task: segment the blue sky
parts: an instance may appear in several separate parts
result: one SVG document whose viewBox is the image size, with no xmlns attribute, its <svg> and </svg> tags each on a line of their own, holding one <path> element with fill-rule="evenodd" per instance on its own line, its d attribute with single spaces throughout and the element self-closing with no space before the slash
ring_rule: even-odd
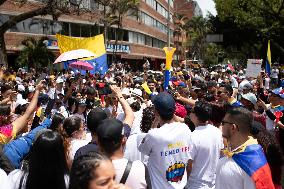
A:
<svg viewBox="0 0 284 189">
<path fill-rule="evenodd" d="M 215 4 L 213 0 L 196 0 L 198 3 L 203 13 L 204 18 L 207 14 L 207 10 L 208 11 L 214 15 L 218 14 L 216 13 Z"/>
</svg>

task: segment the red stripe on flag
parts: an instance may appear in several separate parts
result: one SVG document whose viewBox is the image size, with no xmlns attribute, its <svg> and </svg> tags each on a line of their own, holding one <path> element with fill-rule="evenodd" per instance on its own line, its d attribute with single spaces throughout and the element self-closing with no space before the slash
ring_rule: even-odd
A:
<svg viewBox="0 0 284 189">
<path fill-rule="evenodd" d="M 251 177 L 254 181 L 256 186 L 256 189 L 275 189 L 272 179 L 271 174 L 270 168 L 267 162 L 266 164 L 257 170 Z"/>
</svg>

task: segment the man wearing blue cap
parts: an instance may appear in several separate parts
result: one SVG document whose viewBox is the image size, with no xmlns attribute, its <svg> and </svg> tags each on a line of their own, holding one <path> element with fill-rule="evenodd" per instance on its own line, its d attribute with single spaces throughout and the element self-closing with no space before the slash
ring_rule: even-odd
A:
<svg viewBox="0 0 284 189">
<path fill-rule="evenodd" d="M 191 131 L 189 129 L 185 124 L 181 123 L 175 122 L 174 114 L 176 109 L 175 105 L 175 101 L 171 95 L 164 92 L 159 94 L 155 96 L 154 95 L 152 100 L 155 108 L 155 114 L 156 116 L 151 129 L 142 141 L 138 148 L 140 152 L 150 156 L 147 165 L 149 169 L 149 173 L 152 184 L 153 189 L 167 188 L 168 189 L 182 189 L 186 185 L 187 179 L 186 169 L 188 164 L 189 157 L 188 153 L 189 149 L 189 139 L 191 135 Z M 156 127 L 161 126 L 158 128 Z"/>
<path fill-rule="evenodd" d="M 267 106 L 264 102 L 260 100 L 260 104 L 263 108 L 265 110 L 266 120 L 266 129 L 275 136 L 275 130 L 276 132 L 279 128 L 279 140 L 282 151 L 283 153 L 284 147 L 284 90 L 281 86 L 280 88 L 273 89 L 269 95 L 269 100 L 271 104 Z"/>
</svg>

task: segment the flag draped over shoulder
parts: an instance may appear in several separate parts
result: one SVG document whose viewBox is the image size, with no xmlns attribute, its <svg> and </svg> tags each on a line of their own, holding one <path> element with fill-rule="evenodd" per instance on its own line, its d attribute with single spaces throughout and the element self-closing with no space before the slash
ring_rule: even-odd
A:
<svg viewBox="0 0 284 189">
<path fill-rule="evenodd" d="M 267 54 L 266 67 L 266 72 L 269 76 L 271 72 L 272 61 L 271 63 L 271 58 L 270 43 L 270 39 L 268 42 Z"/>
<path fill-rule="evenodd" d="M 84 61 L 86 61 L 90 63 L 90 64 L 95 68 L 89 72 L 93 74 L 95 73 L 99 73 L 103 75 L 107 72 L 108 68 L 107 63 L 107 56 L 104 43 L 104 38 L 103 34 L 98 35 L 94 37 L 84 38 L 79 38 L 66 36 L 58 34 L 57 33 L 56 37 L 58 41 L 58 45 L 60 50 L 60 53 L 62 53 L 73 50 L 81 49 L 85 49 L 90 51 L 96 54 L 98 56 L 97 57 L 90 59 L 84 59 Z"/>
<path fill-rule="evenodd" d="M 272 179 L 270 168 L 268 164 L 264 153 L 262 147 L 258 144 L 256 139 L 250 137 L 248 141 L 238 148 L 238 150 L 233 152 L 225 151 L 224 150 L 224 154 L 233 159 L 252 179 L 255 183 L 256 187 L 256 189 L 275 189 Z"/>
</svg>

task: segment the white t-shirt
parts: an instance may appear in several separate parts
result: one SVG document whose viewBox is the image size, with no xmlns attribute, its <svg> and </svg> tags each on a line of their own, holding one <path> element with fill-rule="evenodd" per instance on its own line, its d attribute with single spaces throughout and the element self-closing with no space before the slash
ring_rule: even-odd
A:
<svg viewBox="0 0 284 189">
<path fill-rule="evenodd" d="M 69 156 L 70 160 L 72 160 L 73 161 L 76 151 L 80 148 L 88 144 L 91 141 L 86 140 L 74 139 L 72 139 L 70 143 L 69 152 Z"/>
<path fill-rule="evenodd" d="M 142 133 L 138 134 L 131 134 L 128 138 L 125 146 L 124 157 L 127 159 L 132 161 L 139 160 L 144 163 L 147 164 L 148 158 L 148 156 L 143 153 L 142 153 L 138 150 L 138 146 L 142 141 L 143 139 L 146 135 L 146 133 Z"/>
<path fill-rule="evenodd" d="M 131 168 L 125 184 L 131 188 L 136 189 L 146 189 L 147 187 L 147 185 L 145 177 L 145 168 L 144 164 L 140 161 L 133 161 L 132 166 Z M 120 159 L 114 160 L 112 160 L 112 162 L 114 166 L 116 174 L 116 181 L 119 183 L 125 170 L 128 160 L 124 158 Z"/>
<path fill-rule="evenodd" d="M 278 79 L 279 70 L 277 69 L 273 69 L 272 68 L 270 77 L 276 79 Z"/>
<path fill-rule="evenodd" d="M 215 189 L 256 189 L 255 184 L 253 181 L 245 171 L 239 167 L 235 161 L 231 158 L 224 157 L 219 160 L 216 173 L 216 185 Z"/>
<path fill-rule="evenodd" d="M 22 188 L 25 188 L 26 187 L 26 183 L 28 174 L 26 174 L 24 175 L 24 171 L 23 171 L 19 169 L 17 169 L 13 170 L 13 171 L 9 173 L 8 177 L 9 187 L 5 188 L 6 189 L 19 189 L 19 188 L 21 181 L 22 176 L 24 176 L 22 183 Z M 69 186 L 69 176 L 67 175 L 64 176 L 66 186 Z M 3 185 L 0 185 L 0 189 L 1 187 Z"/>
<path fill-rule="evenodd" d="M 230 76 L 231 86 L 234 88 L 238 88 L 238 83 L 236 79 L 232 76 Z"/>
<path fill-rule="evenodd" d="M 265 89 L 269 89 L 270 79 L 271 78 L 267 77 L 265 79 L 265 83 L 264 81 L 265 85 Z"/>
<path fill-rule="evenodd" d="M 188 152 L 190 144 L 189 145 L 191 133 L 188 126 L 182 123 L 174 122 L 175 123 L 165 124 L 159 128 L 150 130 L 143 140 L 139 146 L 139 151 L 149 156 L 147 167 L 148 167 L 153 189 L 159 189 L 163 188 L 168 189 L 183 189 L 186 184 L 187 180 L 186 168 L 189 158 Z"/>
<path fill-rule="evenodd" d="M 191 136 L 189 156 L 190 159 L 193 160 L 193 165 L 192 170 L 189 176 L 187 186 L 186 188 L 191 189 L 209 189 L 214 188 L 216 175 L 216 169 L 218 161 L 220 157 L 220 153 L 223 148 L 223 140 L 221 131 L 216 127 L 209 124 L 205 126 L 198 126 L 193 132 Z"/>
<path fill-rule="evenodd" d="M 62 90 L 60 91 L 55 88 L 50 88 L 48 92 L 47 91 L 47 95 L 48 95 L 50 99 L 54 99 L 54 95 L 56 91 L 56 94 L 63 94 L 64 96 L 64 89 L 60 89 Z"/>
<path fill-rule="evenodd" d="M 266 117 L 266 130 L 270 131 L 274 131 L 275 123 L 274 121 L 269 118 L 266 114 L 266 112 L 264 112 L 264 114 Z M 268 107 L 271 112 L 274 113 L 274 111 L 269 104 L 269 107 Z"/>
<path fill-rule="evenodd" d="M 0 169 L 0 189 L 6 189 L 10 188 L 10 184 L 6 173 L 4 170 Z"/>
</svg>

